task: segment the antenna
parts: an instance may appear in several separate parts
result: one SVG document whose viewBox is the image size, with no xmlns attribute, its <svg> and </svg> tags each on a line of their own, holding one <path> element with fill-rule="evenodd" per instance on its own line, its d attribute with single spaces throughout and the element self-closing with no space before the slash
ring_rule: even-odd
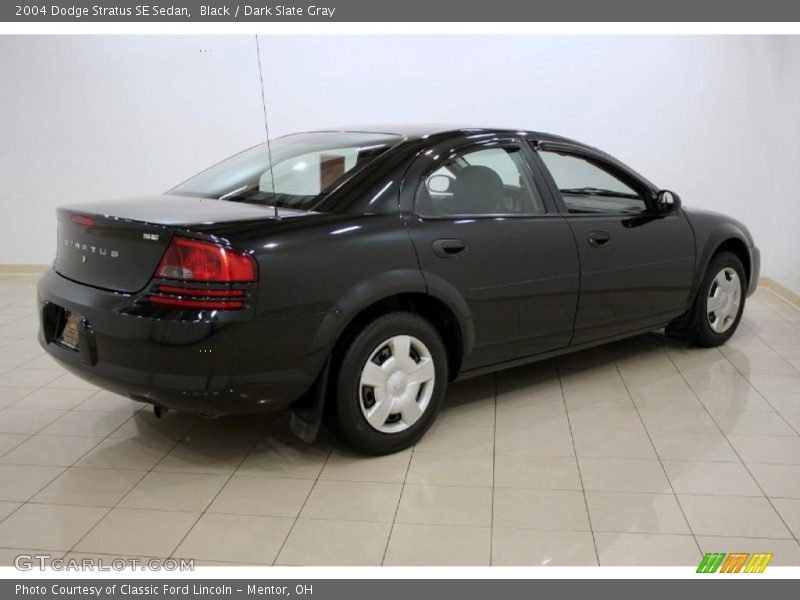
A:
<svg viewBox="0 0 800 600">
<path fill-rule="evenodd" d="M 260 52 L 260 47 L 257 33 L 255 36 L 258 64 L 262 103 L 267 147 L 271 186 L 272 190 L 274 205 L 273 203 L 275 218 L 280 219 L 277 203 L 275 189 L 275 184 L 269 130 L 266 104 L 264 83 L 262 66 Z"/>
</svg>

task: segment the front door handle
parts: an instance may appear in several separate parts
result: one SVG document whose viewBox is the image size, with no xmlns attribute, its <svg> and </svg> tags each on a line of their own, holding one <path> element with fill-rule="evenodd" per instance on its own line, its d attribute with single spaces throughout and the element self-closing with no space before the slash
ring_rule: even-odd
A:
<svg viewBox="0 0 800 600">
<path fill-rule="evenodd" d="M 604 231 L 593 231 L 588 233 L 588 241 L 591 246 L 598 248 L 606 246 L 610 241 L 611 237 L 609 233 Z"/>
<path fill-rule="evenodd" d="M 432 248 L 435 254 L 443 258 L 455 258 L 466 250 L 467 247 L 466 242 L 460 239 L 449 239 L 437 239 L 432 244 Z"/>
</svg>

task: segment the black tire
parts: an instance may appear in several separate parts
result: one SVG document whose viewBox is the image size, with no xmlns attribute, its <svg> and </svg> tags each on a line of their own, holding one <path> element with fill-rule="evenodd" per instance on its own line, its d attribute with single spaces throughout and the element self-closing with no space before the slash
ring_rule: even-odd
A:
<svg viewBox="0 0 800 600">
<path fill-rule="evenodd" d="M 735 332 L 741 319 L 745 303 L 747 285 L 745 271 L 739 258 L 731 252 L 721 252 L 712 257 L 707 268 L 697 293 L 693 307 L 680 325 L 676 324 L 666 329 L 669 334 L 702 347 L 714 347 L 725 343 Z M 738 311 L 729 326 L 722 332 L 715 331 L 711 325 L 708 314 L 708 302 L 714 281 L 718 274 L 726 269 L 732 269 L 738 277 L 740 290 Z"/>
<path fill-rule="evenodd" d="M 356 449 L 369 454 L 380 455 L 393 453 L 409 447 L 421 438 L 435 419 L 444 397 L 448 378 L 447 354 L 442 339 L 435 327 L 427 320 L 415 314 L 406 312 L 392 312 L 374 319 L 358 332 L 343 351 L 338 365 L 334 387 L 337 429 L 345 442 Z M 395 336 L 411 336 L 423 344 L 432 359 L 435 376 L 432 384 L 432 391 L 425 409 L 415 422 L 402 431 L 388 433 L 378 430 L 369 423 L 362 409 L 363 391 L 360 385 L 362 372 L 368 361 L 383 344 Z"/>
</svg>

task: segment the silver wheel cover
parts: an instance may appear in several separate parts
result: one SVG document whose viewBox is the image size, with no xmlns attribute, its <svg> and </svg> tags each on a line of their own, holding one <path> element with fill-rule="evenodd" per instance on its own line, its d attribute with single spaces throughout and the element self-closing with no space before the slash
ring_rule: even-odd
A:
<svg viewBox="0 0 800 600">
<path fill-rule="evenodd" d="M 358 400 L 363 416 L 372 428 L 383 433 L 393 434 L 404 431 L 418 421 L 428 407 L 433 393 L 435 382 L 435 371 L 433 359 L 427 347 L 417 338 L 407 335 L 397 335 L 382 342 L 371 354 L 362 369 L 359 385 Z"/>
<path fill-rule="evenodd" d="M 736 271 L 730 267 L 724 267 L 713 279 L 709 288 L 706 303 L 706 312 L 709 325 L 715 333 L 721 334 L 727 331 L 733 324 L 738 314 L 741 301 L 741 281 Z"/>
</svg>

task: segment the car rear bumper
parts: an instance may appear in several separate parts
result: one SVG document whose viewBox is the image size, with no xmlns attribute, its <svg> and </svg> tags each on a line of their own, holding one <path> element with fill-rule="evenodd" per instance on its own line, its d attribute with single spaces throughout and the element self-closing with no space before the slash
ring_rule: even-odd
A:
<svg viewBox="0 0 800 600">
<path fill-rule="evenodd" d="M 71 281 L 52 270 L 43 275 L 37 288 L 40 323 L 39 340 L 44 349 L 70 372 L 101 387 L 137 400 L 179 410 L 212 414 L 251 413 L 284 408 L 309 390 L 321 369 L 326 357 L 324 345 L 314 338 L 326 313 L 261 317 L 242 311 L 218 311 L 194 312 L 190 318 L 162 318 L 125 313 L 136 300 L 133 296 L 94 288 Z M 54 330 L 53 319 L 63 308 L 81 315 L 79 351 L 72 350 L 54 340 L 58 332 Z"/>
</svg>

